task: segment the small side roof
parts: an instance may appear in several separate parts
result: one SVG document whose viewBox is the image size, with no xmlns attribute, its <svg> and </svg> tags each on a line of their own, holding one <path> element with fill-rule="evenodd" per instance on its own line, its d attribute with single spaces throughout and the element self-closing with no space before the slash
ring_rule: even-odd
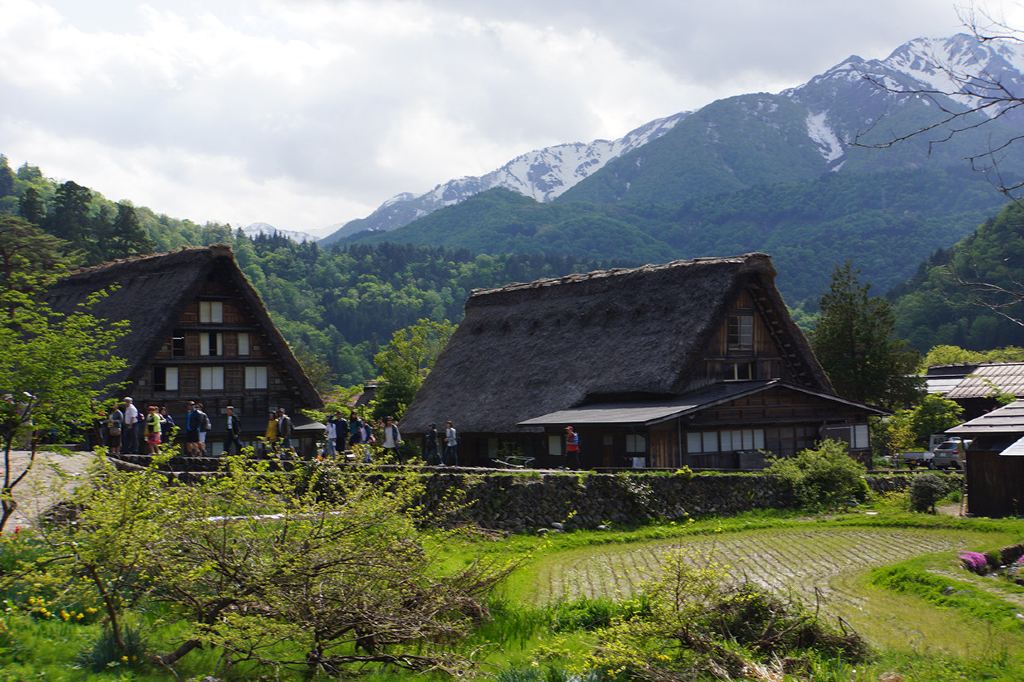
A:
<svg viewBox="0 0 1024 682">
<path fill-rule="evenodd" d="M 944 396 L 950 399 L 962 399 L 991 397 L 998 391 L 1011 394 L 1018 397 L 1024 397 L 1024 362 L 1009 362 L 1005 363 L 987 363 L 978 365 L 975 369 L 966 375 L 957 385 L 949 390 Z"/>
<path fill-rule="evenodd" d="M 549 413 L 520 422 L 517 426 L 550 426 L 568 424 L 580 425 L 595 424 L 641 425 L 647 426 L 699 411 L 746 396 L 777 388 L 785 388 L 869 411 L 876 414 L 886 414 L 882 410 L 843 399 L 831 394 L 803 388 L 776 379 L 767 381 L 735 382 L 718 383 L 706 388 L 677 397 L 656 401 L 645 401 L 591 404 Z"/>
<path fill-rule="evenodd" d="M 985 434 L 1008 434 L 1019 433 L 1024 434 L 1024 400 L 1018 400 L 979 417 L 947 430 L 947 433 L 980 435 Z"/>
</svg>

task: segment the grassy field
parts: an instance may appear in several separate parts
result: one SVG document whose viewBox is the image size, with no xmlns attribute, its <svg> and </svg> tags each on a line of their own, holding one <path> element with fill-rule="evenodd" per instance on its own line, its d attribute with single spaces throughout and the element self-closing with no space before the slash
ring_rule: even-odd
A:
<svg viewBox="0 0 1024 682">
<path fill-rule="evenodd" d="M 1024 672 L 1024 628 L 1018 615 L 1024 610 L 1024 590 L 1008 582 L 970 574 L 958 567 L 957 553 L 962 550 L 989 550 L 1024 539 L 1024 520 L 999 521 L 910 514 L 885 504 L 845 514 L 815 517 L 777 511 L 637 528 L 502 537 L 482 535 L 432 546 L 450 570 L 480 557 L 521 562 L 492 605 L 493 621 L 484 624 L 465 646 L 478 652 L 483 679 L 527 680 L 509 675 L 509 665 L 541 670 L 549 663 L 571 667 L 594 642 L 593 628 L 581 622 L 596 615 L 622 613 L 616 602 L 633 594 L 657 573 L 666 552 L 679 548 L 697 565 L 713 560 L 728 565 L 731 578 L 747 579 L 798 599 L 832 618 L 840 618 L 863 635 L 878 652 L 870 664 L 853 667 L 830 661 L 816 680 L 874 680 L 893 672 L 892 680 L 1020 680 Z M 127 664 L 98 675 L 74 667 L 75 656 L 98 638 L 99 626 L 34 620 L 7 614 L 0 623 L 8 628 L 7 651 L 0 649 L 0 680 L 42 679 L 173 680 L 159 670 L 136 670 Z M 178 670 L 182 680 L 216 670 L 216 652 L 199 652 Z M 152 638 L 169 640 L 174 625 L 150 622 Z M 256 670 L 241 668 L 220 677 L 224 679 L 256 679 Z M 373 674 L 375 680 L 412 679 L 409 674 Z"/>
</svg>

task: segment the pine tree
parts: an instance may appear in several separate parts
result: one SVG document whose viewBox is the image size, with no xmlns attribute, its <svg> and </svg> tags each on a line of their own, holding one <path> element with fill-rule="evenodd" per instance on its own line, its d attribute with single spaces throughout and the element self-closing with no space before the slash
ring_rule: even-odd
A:
<svg viewBox="0 0 1024 682">
<path fill-rule="evenodd" d="M 79 247 L 83 245 L 90 232 L 89 210 L 92 194 L 90 190 L 71 181 L 67 181 L 58 187 L 54 200 L 53 210 L 48 216 L 48 231 L 57 236 L 71 242 L 74 246 Z"/>
<path fill-rule="evenodd" d="M 893 336 L 895 320 L 891 305 L 883 298 L 869 296 L 869 285 L 861 285 L 850 263 L 834 269 L 830 290 L 822 296 L 820 318 L 811 338 L 814 350 L 839 395 L 848 399 L 889 408 L 901 407 L 917 401 L 920 381 L 915 377 L 917 354 Z"/>
<path fill-rule="evenodd" d="M 154 248 L 154 244 L 139 222 L 136 210 L 129 202 L 119 202 L 117 206 L 117 214 L 113 222 L 113 232 L 111 242 L 112 246 L 119 253 L 111 254 L 115 257 L 121 257 L 140 254 L 151 253 Z"/>
<path fill-rule="evenodd" d="M 39 192 L 34 186 L 27 187 L 19 200 L 19 212 L 20 216 L 30 223 L 38 227 L 43 225 L 46 217 L 44 205 Z"/>
</svg>

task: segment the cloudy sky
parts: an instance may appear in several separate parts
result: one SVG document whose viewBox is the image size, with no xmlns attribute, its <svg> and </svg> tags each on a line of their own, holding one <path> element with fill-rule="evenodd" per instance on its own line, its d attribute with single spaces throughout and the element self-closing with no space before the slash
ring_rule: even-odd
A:
<svg viewBox="0 0 1024 682">
<path fill-rule="evenodd" d="M 245 224 L 262 220 L 284 228 L 322 232 L 327 226 L 364 215 L 399 191 L 423 192 L 450 178 L 487 172 L 522 152 L 555 143 L 617 137 L 652 118 L 699 107 L 721 97 L 753 91 L 776 91 L 802 82 L 853 54 L 880 59 L 911 37 L 949 35 L 962 29 L 956 9 L 967 0 L 635 0 L 520 0 L 415 2 L 319 0 L 181 0 L 138 3 L 109 0 L 0 0 L 0 149 L 16 166 L 28 160 L 56 179 L 74 179 L 116 200 L 127 199 L 173 216 Z M 986 5 L 1012 22 L 1024 14 L 1017 3 Z"/>
</svg>

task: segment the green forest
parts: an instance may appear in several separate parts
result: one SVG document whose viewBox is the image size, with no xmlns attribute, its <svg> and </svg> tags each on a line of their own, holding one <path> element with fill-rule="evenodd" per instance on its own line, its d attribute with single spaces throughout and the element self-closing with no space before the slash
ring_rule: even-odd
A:
<svg viewBox="0 0 1024 682">
<path fill-rule="evenodd" d="M 202 225 L 175 219 L 125 202 L 113 203 L 94 191 L 70 181 L 59 183 L 45 177 L 39 168 L 25 164 L 14 171 L 0 155 L 0 213 L 16 214 L 73 245 L 78 263 L 89 265 L 124 257 L 194 245 L 228 243 L 233 247 L 239 264 L 264 299 L 274 319 L 311 375 L 331 384 L 350 386 L 377 376 L 372 357 L 394 332 L 423 318 L 457 321 L 462 318 L 464 303 L 471 290 L 601 268 L 621 264 L 580 259 L 570 255 L 518 254 L 482 255 L 463 249 L 388 244 L 339 246 L 325 249 L 314 243 L 296 243 L 282 237 L 259 236 L 252 240 L 228 225 L 209 223 Z"/>
<path fill-rule="evenodd" d="M 46 177 L 39 168 L 26 164 L 13 171 L 0 155 L 0 213 L 17 214 L 74 246 L 78 262 L 85 265 L 156 251 L 216 243 L 232 244 L 240 265 L 265 300 L 277 324 L 311 374 L 326 384 L 354 385 L 376 376 L 373 357 L 395 331 L 423 319 L 459 321 L 470 290 L 608 267 L 669 260 L 682 245 L 680 234 L 658 233 L 654 226 L 695 221 L 689 233 L 705 246 L 691 255 L 723 254 L 758 249 L 772 253 L 785 292 L 802 327 L 812 328 L 819 295 L 828 285 L 799 262 L 822 257 L 825 230 L 859 233 L 851 221 L 867 225 L 875 240 L 850 239 L 861 255 L 836 247 L 833 257 L 848 259 L 879 292 L 878 261 L 871 267 L 870 253 L 886 253 L 886 259 L 906 258 L 915 234 L 925 228 L 941 233 L 947 245 L 969 232 L 973 213 L 958 214 L 952 205 L 946 218 L 889 220 L 889 206 L 867 204 L 855 217 L 840 217 L 840 204 L 860 201 L 865 190 L 855 181 L 832 177 L 822 182 L 850 183 L 843 193 L 828 192 L 830 205 L 794 185 L 783 203 L 790 217 L 764 226 L 755 218 L 768 190 L 752 189 L 727 201 L 695 200 L 670 214 L 665 208 L 611 207 L 612 216 L 595 223 L 585 207 L 566 202 L 552 207 L 560 217 L 557 226 L 547 224 L 550 209 L 507 191 L 490 191 L 450 210 L 465 216 L 453 236 L 412 244 L 392 243 L 384 237 L 327 247 L 263 235 L 252 240 L 228 225 L 178 220 L 126 202 L 116 203 L 72 181 L 58 182 Z M 1024 283 L 1024 209 L 1013 204 L 951 248 L 936 250 L 911 280 L 891 290 L 899 335 L 922 353 L 938 343 L 979 350 L 1024 343 L 1024 329 L 1008 317 L 1024 317 L 1011 295 Z M 521 248 L 521 239 L 547 237 L 550 230 L 581 246 L 543 251 Z M 799 243 L 773 243 L 772 232 L 782 232 L 782 223 L 803 225 Z M 517 216 L 517 232 L 497 227 L 506 223 L 510 211 Z M 629 225 L 638 215 L 648 221 L 647 233 Z M 608 244 L 591 238 L 596 225 L 602 228 Z M 913 175 L 893 175 L 892 182 L 912 182 Z M 647 239 L 655 235 L 662 248 L 648 249 Z M 878 230 L 885 222 L 893 232 L 884 238 Z M 732 226 L 711 234 L 708 224 Z M 1008 293 L 978 288 L 993 283 Z M 786 291 L 787 284 L 804 295 L 800 299 Z M 771 189 L 775 203 L 785 189 Z M 402 229 L 388 235 L 401 238 Z M 762 242 L 753 238 L 760 229 Z"/>
</svg>

